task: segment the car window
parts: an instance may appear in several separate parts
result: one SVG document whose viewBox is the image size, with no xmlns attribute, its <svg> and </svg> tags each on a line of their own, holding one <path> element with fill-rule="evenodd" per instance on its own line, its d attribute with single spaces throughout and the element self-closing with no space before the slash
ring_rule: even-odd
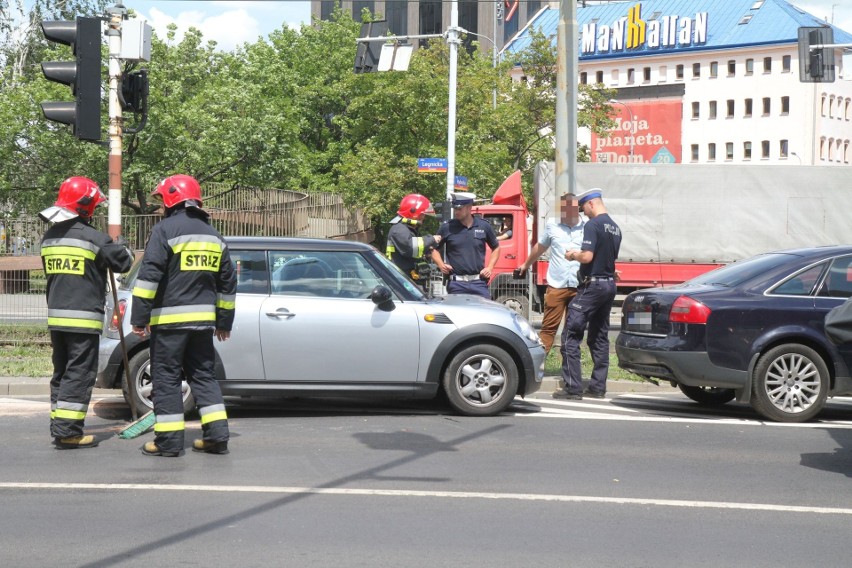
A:
<svg viewBox="0 0 852 568">
<path fill-rule="evenodd" d="M 783 295 L 807 296 L 812 293 L 825 269 L 827 263 L 821 263 L 795 274 L 785 280 L 781 283 L 770 290 L 770 294 Z"/>
<path fill-rule="evenodd" d="M 266 255 L 266 251 L 254 251 L 230 250 L 230 255 L 237 279 L 237 293 L 260 294 L 269 294 L 269 277 L 267 268 Z"/>
<path fill-rule="evenodd" d="M 269 256 L 271 271 L 272 295 L 291 295 L 336 298 L 368 298 L 374 287 L 382 282 L 360 253 L 345 251 L 271 251 Z"/>
<path fill-rule="evenodd" d="M 821 287 L 818 295 L 826 297 L 847 298 L 852 297 L 852 256 L 844 256 L 833 259 L 827 276 Z"/>
<path fill-rule="evenodd" d="M 718 269 L 709 272 L 690 280 L 685 284 L 692 285 L 709 285 L 736 286 L 750 279 L 767 271 L 792 258 L 790 255 L 779 253 L 772 253 L 759 255 L 745 260 L 732 263 Z"/>
</svg>

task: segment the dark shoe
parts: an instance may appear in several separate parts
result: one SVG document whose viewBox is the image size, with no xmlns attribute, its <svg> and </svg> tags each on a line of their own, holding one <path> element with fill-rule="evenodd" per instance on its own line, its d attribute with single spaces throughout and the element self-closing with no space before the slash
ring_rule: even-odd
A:
<svg viewBox="0 0 852 568">
<path fill-rule="evenodd" d="M 64 450 L 67 449 L 71 449 L 92 448 L 97 446 L 99 442 L 91 435 L 85 435 L 83 436 L 79 436 L 60 438 L 54 438 L 53 444 L 58 449 Z"/>
<path fill-rule="evenodd" d="M 142 453 L 149 456 L 174 457 L 178 457 L 184 454 L 183 450 L 176 452 L 169 452 L 161 450 L 156 444 L 156 443 L 152 441 L 144 444 L 141 449 Z"/>
<path fill-rule="evenodd" d="M 200 439 L 196 439 L 193 443 L 192 451 L 198 452 L 223 455 L 229 453 L 228 446 L 228 441 L 213 442 Z"/>
<path fill-rule="evenodd" d="M 584 395 L 589 397 L 591 398 L 600 399 L 604 399 L 606 395 L 605 392 L 601 392 L 589 390 L 585 390 Z"/>
<path fill-rule="evenodd" d="M 579 393 L 572 393 L 567 391 L 563 389 L 559 389 L 552 393 L 552 398 L 556 399 L 573 400 L 582 400 L 583 396 Z"/>
</svg>

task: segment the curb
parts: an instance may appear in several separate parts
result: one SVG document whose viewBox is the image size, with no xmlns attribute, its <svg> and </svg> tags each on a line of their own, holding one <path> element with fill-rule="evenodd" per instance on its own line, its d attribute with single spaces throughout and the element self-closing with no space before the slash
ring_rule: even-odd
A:
<svg viewBox="0 0 852 568">
<path fill-rule="evenodd" d="M 50 377 L 0 377 L 0 396 L 27 396 L 50 395 Z M 658 385 L 645 381 L 621 381 L 609 380 L 607 384 L 607 393 L 615 393 L 672 392 L 672 388 L 666 381 Z M 552 392 L 562 387 L 561 376 L 544 376 L 539 390 L 536 394 Z M 105 389 L 95 388 L 92 394 L 105 395 L 121 394 L 121 389 Z M 584 387 L 588 385 L 588 379 L 583 379 Z"/>
</svg>

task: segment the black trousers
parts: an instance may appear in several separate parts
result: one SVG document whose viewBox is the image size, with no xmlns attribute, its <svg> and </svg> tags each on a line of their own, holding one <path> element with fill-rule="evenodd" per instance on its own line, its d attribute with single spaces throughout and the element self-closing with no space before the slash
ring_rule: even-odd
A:
<svg viewBox="0 0 852 568">
<path fill-rule="evenodd" d="M 215 378 L 215 350 L 213 344 L 213 330 L 159 329 L 152 326 L 151 337 L 151 361 L 152 395 L 157 421 L 155 425 L 155 442 L 162 451 L 177 452 L 183 450 L 185 427 L 181 383 L 185 377 L 192 391 L 201 419 L 204 440 L 212 442 L 228 441 L 229 437 L 228 423 L 221 390 Z"/>
<path fill-rule="evenodd" d="M 81 333 L 51 330 L 53 374 L 50 384 L 51 400 L 51 436 L 61 438 L 79 436 L 83 435 L 84 423 L 97 373 L 99 335 L 95 333 Z"/>
</svg>

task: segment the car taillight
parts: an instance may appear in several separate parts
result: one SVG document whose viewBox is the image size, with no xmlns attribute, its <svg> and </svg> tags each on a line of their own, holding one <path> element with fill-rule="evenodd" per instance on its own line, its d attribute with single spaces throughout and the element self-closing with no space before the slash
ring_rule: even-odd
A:
<svg viewBox="0 0 852 568">
<path fill-rule="evenodd" d="M 123 299 L 118 302 L 118 310 L 113 310 L 112 317 L 110 323 L 110 331 L 118 331 L 119 322 L 124 316 L 126 312 L 126 300 Z"/>
<path fill-rule="evenodd" d="M 677 298 L 672 306 L 669 317 L 670 322 L 675 323 L 706 324 L 708 318 L 711 312 L 709 308 L 700 302 L 684 295 Z"/>
</svg>

